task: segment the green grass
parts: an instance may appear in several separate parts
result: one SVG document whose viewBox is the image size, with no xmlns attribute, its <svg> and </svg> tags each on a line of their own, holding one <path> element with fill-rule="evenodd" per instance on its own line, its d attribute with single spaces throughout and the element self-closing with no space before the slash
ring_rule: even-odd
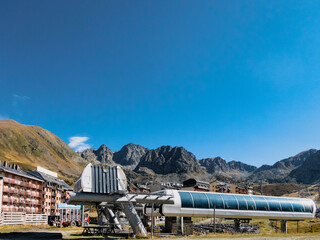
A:
<svg viewBox="0 0 320 240">
<path fill-rule="evenodd" d="M 260 226 L 259 234 L 242 234 L 222 233 L 202 235 L 201 236 L 193 235 L 185 238 L 209 239 L 207 238 L 232 238 L 237 239 L 255 237 L 257 238 L 262 237 L 295 237 L 299 236 L 308 237 L 320 237 L 320 219 L 313 219 L 311 220 L 303 221 L 299 222 L 299 231 L 297 234 L 297 227 L 296 222 L 288 222 L 288 234 L 284 234 L 279 232 L 280 231 L 276 232 L 274 228 L 270 226 L 269 220 L 252 220 L 251 224 Z M 79 240 L 83 239 L 85 240 L 92 239 L 105 239 L 101 236 L 81 236 L 83 228 L 79 227 L 74 227 L 58 228 L 47 225 L 18 225 L 14 226 L 0 226 L 0 233 L 21 232 L 26 232 L 49 231 L 61 232 L 63 235 L 63 239 L 75 239 Z M 233 223 L 233 221 L 225 221 L 222 223 Z M 182 237 L 172 237 L 172 239 L 180 238 Z M 278 227 L 280 227 L 280 223 L 278 223 Z M 120 239 L 116 237 L 112 239 Z M 198 219 L 199 221 L 205 219 Z"/>
</svg>

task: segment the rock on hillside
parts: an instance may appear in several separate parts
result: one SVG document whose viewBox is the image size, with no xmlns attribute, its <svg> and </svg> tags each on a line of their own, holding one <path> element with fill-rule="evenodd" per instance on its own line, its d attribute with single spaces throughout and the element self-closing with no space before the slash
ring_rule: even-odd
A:
<svg viewBox="0 0 320 240">
<path fill-rule="evenodd" d="M 298 154 L 292 157 L 287 158 L 277 162 L 273 165 L 272 166 L 266 165 L 261 166 L 261 167 L 254 171 L 250 177 L 249 176 L 250 180 L 255 182 L 259 180 L 259 179 L 263 179 L 271 183 L 278 182 L 284 182 L 292 171 L 303 164 L 306 159 L 316 153 L 318 151 L 315 149 L 311 149 L 306 151 L 305 151 Z"/>
<path fill-rule="evenodd" d="M 113 165 L 119 164 L 129 169 L 134 169 L 139 162 L 142 155 L 143 155 L 149 150 L 141 145 L 130 143 L 122 147 L 120 151 L 112 151 L 104 144 L 99 147 L 99 149 L 88 149 L 82 152 L 81 155 L 82 158 L 92 163 L 100 163 L 112 166 Z"/>
<path fill-rule="evenodd" d="M 202 171 L 201 167 L 197 161 L 196 157 L 192 153 L 187 151 L 184 147 L 179 147 L 163 146 L 156 149 L 148 151 L 145 155 L 141 157 L 140 161 L 135 170 L 137 172 L 143 168 L 147 168 L 153 170 L 157 174 L 183 173 L 198 173 Z"/>
<path fill-rule="evenodd" d="M 250 173 L 257 169 L 257 167 L 255 166 L 250 165 L 243 163 L 239 161 L 231 161 L 226 164 L 228 165 L 230 170 L 234 170 L 246 172 Z"/>
<path fill-rule="evenodd" d="M 201 166 L 205 167 L 208 173 L 213 174 L 225 175 L 229 175 L 235 177 L 245 177 L 247 176 L 257 168 L 254 166 L 248 165 L 238 161 L 231 161 L 227 163 L 223 158 L 219 157 L 214 157 L 216 158 L 212 158 L 200 159 L 199 162 Z"/>
<path fill-rule="evenodd" d="M 0 160 L 18 164 L 21 168 L 26 169 L 34 168 L 37 166 L 41 166 L 56 172 L 65 178 L 74 178 L 78 177 L 82 170 L 85 163 L 82 158 L 63 141 L 52 133 L 38 126 L 32 125 L 24 125 L 12 120 L 0 120 Z"/>
<path fill-rule="evenodd" d="M 123 166 L 129 166 L 133 168 L 135 168 L 139 162 L 141 157 L 148 151 L 148 149 L 142 146 L 136 144 L 130 143 L 122 147 L 120 151 L 114 153 L 113 157 L 113 161 Z"/>
<path fill-rule="evenodd" d="M 207 172 L 213 174 L 223 172 L 225 172 L 229 170 L 226 162 L 223 158 L 219 157 L 214 157 L 216 158 L 210 158 L 200 159 L 199 161 L 200 165 L 206 168 Z"/>
<path fill-rule="evenodd" d="M 95 149 L 88 149 L 84 150 L 81 154 L 81 157 L 87 161 L 91 162 L 92 163 L 100 163 L 110 165 L 110 166 L 115 165 L 114 161 L 113 160 L 113 156 L 114 152 L 110 150 L 107 146 L 103 144 L 97 150 Z"/>
<path fill-rule="evenodd" d="M 298 183 L 302 183 L 309 184 L 313 183 L 318 182 L 320 181 L 320 150 L 311 155 L 304 161 L 302 165 L 297 168 L 290 173 L 289 177 L 295 178 Z"/>
</svg>

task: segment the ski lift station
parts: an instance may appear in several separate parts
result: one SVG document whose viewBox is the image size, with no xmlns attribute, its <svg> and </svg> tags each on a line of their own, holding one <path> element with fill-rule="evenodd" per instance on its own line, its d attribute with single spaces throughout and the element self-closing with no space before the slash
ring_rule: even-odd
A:
<svg viewBox="0 0 320 240">
<path fill-rule="evenodd" d="M 97 205 L 108 220 L 119 228 L 121 227 L 110 206 L 120 208 L 125 214 L 135 234 L 139 236 L 147 237 L 147 232 L 136 209 L 143 209 L 143 213 L 148 216 L 164 216 L 169 218 L 175 217 L 177 225 L 177 233 L 183 234 L 185 230 L 184 223 L 184 218 L 189 219 L 190 217 L 234 219 L 235 229 L 239 228 L 240 220 L 262 219 L 281 220 L 281 231 L 286 232 L 286 224 L 288 220 L 295 221 L 310 219 L 315 217 L 316 209 L 316 205 L 311 199 L 301 198 L 274 197 L 268 196 L 221 193 L 172 190 L 163 190 L 148 194 L 132 194 L 127 192 L 127 181 L 126 176 L 120 166 L 112 167 L 95 166 L 88 164 L 75 184 L 74 192 L 70 193 L 70 198 L 69 203 L 74 204 L 80 204 Z"/>
</svg>

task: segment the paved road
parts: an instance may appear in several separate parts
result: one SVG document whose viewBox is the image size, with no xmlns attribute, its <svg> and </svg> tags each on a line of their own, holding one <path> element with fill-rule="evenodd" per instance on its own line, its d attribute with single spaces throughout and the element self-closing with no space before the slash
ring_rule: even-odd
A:
<svg viewBox="0 0 320 240">
<path fill-rule="evenodd" d="M 50 232 L 15 232 L 11 233 L 0 233 L 0 239 L 2 240 L 2 239 L 27 240 L 45 239 L 55 240 L 61 240 L 62 238 L 62 233 Z"/>
</svg>

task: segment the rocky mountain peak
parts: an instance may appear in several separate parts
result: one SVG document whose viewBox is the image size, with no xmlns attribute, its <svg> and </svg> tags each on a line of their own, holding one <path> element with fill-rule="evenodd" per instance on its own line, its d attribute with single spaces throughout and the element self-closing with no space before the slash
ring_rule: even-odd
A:
<svg viewBox="0 0 320 240">
<path fill-rule="evenodd" d="M 214 157 L 216 158 L 210 158 L 200 159 L 199 161 L 200 165 L 206 168 L 207 172 L 212 174 L 220 172 L 225 172 L 228 170 L 228 166 L 226 162 L 223 158 L 219 157 Z"/>
<path fill-rule="evenodd" d="M 113 165 L 113 152 L 104 144 L 100 146 L 98 150 L 96 150 L 95 155 L 97 155 L 97 160 L 102 163 L 106 164 L 110 164 Z"/>
<path fill-rule="evenodd" d="M 97 163 L 99 162 L 103 164 L 114 165 L 113 158 L 113 151 L 112 151 L 104 144 L 102 144 L 97 150 L 92 148 L 84 150 L 81 154 L 81 157 L 85 159 L 87 161 L 93 163 Z"/>
<path fill-rule="evenodd" d="M 303 164 L 291 172 L 289 176 L 295 178 L 298 183 L 302 183 L 309 184 L 320 181 L 320 150 L 318 151 L 317 151 L 313 154 L 308 156 L 303 163 Z"/>
<path fill-rule="evenodd" d="M 140 161 L 135 170 L 135 171 L 139 171 L 140 168 L 145 168 L 152 169 L 155 173 L 160 174 L 178 173 L 199 172 L 202 170 L 196 158 L 192 153 L 187 151 L 185 148 L 181 147 L 162 146 L 156 149 L 150 150 L 147 153 L 141 157 Z"/>
<path fill-rule="evenodd" d="M 114 162 L 115 162 L 118 164 L 125 166 L 129 166 L 133 168 L 136 167 L 139 162 L 141 157 L 148 151 L 148 149 L 140 145 L 130 143 L 122 147 L 120 151 L 114 153 L 113 158 Z"/>
<path fill-rule="evenodd" d="M 306 160 L 308 158 L 317 152 L 317 150 L 315 149 L 309 149 L 309 150 L 301 152 L 300 153 L 288 158 L 282 160 L 277 162 L 271 166 L 269 165 L 263 165 L 259 168 L 255 170 L 251 176 L 249 177 L 251 181 L 258 181 L 259 179 L 263 179 L 271 183 L 276 182 L 281 182 L 285 181 L 285 180 L 293 170 L 301 166 Z"/>
</svg>

